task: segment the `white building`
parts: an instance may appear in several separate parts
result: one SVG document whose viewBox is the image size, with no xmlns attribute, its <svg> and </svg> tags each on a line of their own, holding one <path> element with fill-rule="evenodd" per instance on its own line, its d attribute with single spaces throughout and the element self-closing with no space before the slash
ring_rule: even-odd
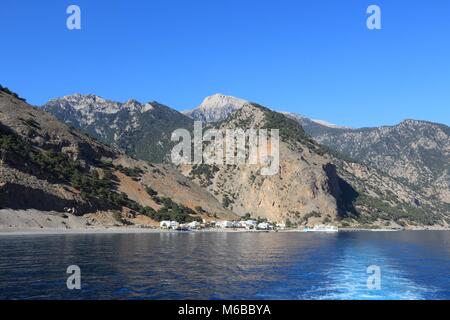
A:
<svg viewBox="0 0 450 320">
<path fill-rule="evenodd" d="M 188 223 L 186 226 L 190 229 L 199 229 L 201 224 L 197 221 L 193 221 L 193 222 Z"/>
<path fill-rule="evenodd" d="M 286 229 L 286 225 L 283 223 L 277 223 L 276 227 L 281 230 L 285 230 Z"/>
<path fill-rule="evenodd" d="M 165 229 L 177 229 L 179 227 L 179 223 L 175 221 L 161 221 L 160 224 L 160 228 Z"/>
<path fill-rule="evenodd" d="M 235 226 L 235 224 L 231 221 L 218 221 L 220 222 L 216 222 L 216 227 L 221 228 L 234 228 Z"/>
<path fill-rule="evenodd" d="M 272 229 L 272 225 L 266 222 L 262 222 L 257 225 L 257 229 L 260 230 L 270 230 Z"/>
<path fill-rule="evenodd" d="M 237 227 L 235 228 L 246 228 L 246 225 L 245 221 L 238 221 L 240 222 L 236 222 L 235 226 Z"/>
<path fill-rule="evenodd" d="M 243 222 L 245 228 L 249 230 L 251 230 L 256 229 L 258 224 L 257 221 L 253 220 L 247 220 Z"/>
</svg>

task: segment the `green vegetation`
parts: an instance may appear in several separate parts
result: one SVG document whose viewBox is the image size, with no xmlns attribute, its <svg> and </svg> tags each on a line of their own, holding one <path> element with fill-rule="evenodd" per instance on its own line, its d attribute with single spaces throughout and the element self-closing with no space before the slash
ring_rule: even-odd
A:
<svg viewBox="0 0 450 320">
<path fill-rule="evenodd" d="M 285 222 L 285 227 L 288 228 L 297 228 L 298 226 L 298 224 L 293 222 L 288 218 L 287 218 Z"/>
<path fill-rule="evenodd" d="M 196 221 L 200 222 L 203 220 L 199 217 L 192 217 L 192 215 L 196 215 L 198 213 L 204 213 L 203 208 L 197 206 L 195 211 L 183 205 L 175 203 L 173 200 L 167 197 L 159 197 L 157 192 L 149 186 L 146 186 L 146 191 L 157 204 L 163 206 L 157 211 L 148 207 L 144 208 L 144 211 L 141 210 L 142 213 L 157 221 L 169 220 L 174 221 L 181 223 Z"/>
<path fill-rule="evenodd" d="M 233 202 L 227 195 L 224 195 L 222 203 L 224 208 L 228 208 Z"/>
<path fill-rule="evenodd" d="M 227 123 L 234 123 L 235 127 L 238 128 L 250 128 L 252 120 L 250 117 L 242 117 L 240 113 L 241 112 L 235 112 L 230 115 L 224 119 L 220 121 L 215 124 L 218 128 Z"/>
<path fill-rule="evenodd" d="M 302 222 L 308 222 L 309 219 L 314 217 L 316 218 L 320 218 L 321 216 L 322 215 L 318 212 L 312 211 L 314 212 L 311 212 L 307 214 L 302 218 Z"/>
<path fill-rule="evenodd" d="M 258 224 L 260 223 L 264 223 L 266 222 L 267 224 L 268 220 L 267 218 L 261 218 L 259 215 L 256 220 Z"/>
<path fill-rule="evenodd" d="M 171 133 L 178 128 L 183 128 L 190 129 L 193 125 L 193 120 L 184 115 L 156 102 L 151 102 L 152 110 L 142 113 L 134 120 L 132 115 L 128 112 L 120 112 L 116 114 L 111 114 L 104 117 L 95 118 L 95 123 L 92 125 L 85 124 L 84 117 L 79 115 L 75 116 L 67 110 L 63 111 L 56 105 L 49 104 L 45 107 L 46 111 L 50 112 L 61 121 L 66 123 L 70 122 L 85 133 L 89 133 L 104 143 L 117 147 L 122 150 L 131 157 L 156 163 L 163 163 L 170 159 L 170 153 L 173 147 L 176 143 L 171 141 Z M 120 128 L 116 129 L 111 128 L 112 122 L 121 123 Z M 101 135 L 96 133 L 96 130 L 105 133 Z M 120 137 L 117 141 L 115 138 L 115 133 Z M 124 129 L 129 126 L 132 127 L 129 131 Z"/>
<path fill-rule="evenodd" d="M 137 167 L 134 168 L 124 167 L 121 165 L 119 165 L 115 168 L 124 174 L 128 176 L 133 178 L 133 180 L 137 180 L 142 176 L 143 172 L 143 170 Z"/>
<path fill-rule="evenodd" d="M 206 213 L 206 211 L 200 206 L 196 206 L 195 209 L 195 211 L 199 214 Z"/>
<path fill-rule="evenodd" d="M 217 166 L 214 165 L 200 164 L 199 165 L 195 164 L 192 168 L 190 175 L 195 178 L 199 178 L 201 186 L 207 186 L 211 184 L 216 172 L 220 170 Z"/>
<path fill-rule="evenodd" d="M 153 194 L 152 199 L 158 204 L 163 206 L 157 211 L 149 207 L 145 207 L 142 213 L 157 221 L 161 221 L 165 220 L 176 221 L 180 223 L 186 223 L 194 221 L 202 222 L 202 219 L 199 217 L 192 217 L 197 214 L 195 211 L 183 205 L 175 203 L 173 200 L 167 197 L 159 197 Z M 148 187 L 147 189 L 152 189 Z"/>
<path fill-rule="evenodd" d="M 78 161 L 72 160 L 63 154 L 52 151 L 44 151 L 34 147 L 29 143 L 3 128 L 0 132 L 0 153 L 8 164 L 14 167 L 22 165 L 19 169 L 51 182 L 67 184 L 79 191 L 82 198 L 88 202 L 99 207 L 117 209 L 125 207 L 148 216 L 158 221 L 165 220 L 172 220 L 182 223 L 194 221 L 201 221 L 201 217 L 191 217 L 197 214 L 194 210 L 177 203 L 166 197 L 158 197 L 157 192 L 148 186 L 145 191 L 162 207 L 157 211 L 147 207 L 143 207 L 136 202 L 129 199 L 126 194 L 117 192 L 117 179 L 113 173 L 114 168 L 130 176 L 136 178 L 144 172 L 138 168 L 128 169 L 121 166 L 115 168 L 111 163 L 99 161 L 100 169 L 87 169 Z M 102 174 L 100 178 L 99 170 Z"/>
<path fill-rule="evenodd" d="M 163 205 L 163 207 L 158 211 L 158 215 L 161 215 L 160 220 L 173 220 L 182 223 L 188 222 L 197 221 L 201 222 L 203 220 L 199 217 L 193 217 L 190 215 L 194 215 L 197 213 L 191 209 L 180 204 L 175 203 L 174 201 L 166 197 L 160 198 L 160 200 Z M 160 219 L 155 219 L 158 220 Z"/>
<path fill-rule="evenodd" d="M 53 151 L 45 151 L 32 146 L 31 144 L 13 133 L 3 128 L 0 128 L 0 150 L 3 155 L 4 161 L 12 167 L 53 183 L 60 183 L 69 185 L 79 191 L 82 198 L 89 203 L 104 208 L 119 208 L 124 206 L 137 211 L 141 210 L 140 205 L 129 199 L 126 194 L 117 192 L 117 182 L 111 168 L 105 165 L 101 170 L 103 171 L 103 178 L 99 178 L 98 170 L 90 170 L 82 165 L 81 162 L 71 159 L 64 154 Z"/>
<path fill-rule="evenodd" d="M 281 140 L 288 142 L 297 142 L 305 144 L 309 147 L 315 149 L 317 146 L 315 142 L 307 135 L 303 129 L 295 120 L 291 119 L 280 113 L 272 111 L 268 109 L 258 105 L 255 106 L 262 108 L 265 114 L 265 121 L 266 119 L 265 128 L 268 129 L 278 129 L 280 136 Z"/>
<path fill-rule="evenodd" d="M 158 192 L 153 189 L 149 186 L 146 186 L 146 191 L 152 198 L 158 195 Z"/>
<path fill-rule="evenodd" d="M 403 203 L 398 203 L 394 206 L 385 200 L 367 196 L 368 195 L 360 195 L 354 205 L 361 207 L 365 207 L 369 209 L 371 215 L 362 215 L 355 220 L 361 223 L 365 223 L 369 224 L 378 220 L 383 220 L 388 221 L 392 220 L 402 225 L 406 222 L 416 223 L 423 225 L 433 225 L 440 222 L 440 217 L 425 207 L 416 207 Z"/>
<path fill-rule="evenodd" d="M 83 168 L 81 166 L 80 162 L 69 159 L 63 154 L 52 151 L 39 150 L 16 135 L 3 129 L 0 132 L 0 148 L 5 154 L 5 158 L 8 163 L 14 167 L 23 166 L 19 169 L 22 169 L 38 176 L 43 177 L 52 182 L 70 182 L 72 175 L 77 173 L 82 175 Z"/>
</svg>

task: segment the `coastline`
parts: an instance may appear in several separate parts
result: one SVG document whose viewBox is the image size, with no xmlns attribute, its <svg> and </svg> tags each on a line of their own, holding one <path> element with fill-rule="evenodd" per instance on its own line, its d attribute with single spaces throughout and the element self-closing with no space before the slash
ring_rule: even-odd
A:
<svg viewBox="0 0 450 320">
<path fill-rule="evenodd" d="M 156 228 L 123 227 L 122 227 L 113 227 L 109 228 L 96 228 L 62 229 L 41 228 L 37 229 L 33 228 L 26 229 L 20 228 L 0 228 L 0 236 L 16 236 L 39 235 L 65 235 L 116 234 L 169 234 L 192 233 L 279 233 L 311 233 L 303 231 L 303 229 L 296 229 L 274 230 L 269 231 L 265 230 L 228 229 L 216 229 L 216 228 L 196 230 L 184 231 L 171 230 Z M 396 232 L 425 231 L 450 231 L 450 228 L 418 228 L 401 230 L 389 229 L 374 229 L 352 228 L 344 228 L 337 231 L 341 233 L 350 232 Z M 314 232 L 313 233 L 325 234 L 328 232 Z M 329 234 L 335 234 L 335 233 L 327 233 Z"/>
<path fill-rule="evenodd" d="M 283 233 L 301 233 L 305 232 L 303 226 L 299 228 L 270 230 L 250 230 L 238 228 L 207 228 L 184 231 L 180 231 L 161 228 L 155 225 L 143 225 L 138 224 L 127 226 L 118 223 L 110 213 L 83 216 L 82 217 L 54 212 L 41 212 L 37 210 L 16 210 L 0 209 L 0 236 L 4 236 L 45 235 L 60 235 L 83 234 L 134 234 L 157 233 L 249 233 L 274 233 L 278 232 Z M 366 228 L 368 227 L 339 228 L 339 232 L 389 232 L 412 231 L 450 231 L 450 227 L 434 226 L 426 227 L 408 227 L 404 229 L 398 228 Z"/>
</svg>

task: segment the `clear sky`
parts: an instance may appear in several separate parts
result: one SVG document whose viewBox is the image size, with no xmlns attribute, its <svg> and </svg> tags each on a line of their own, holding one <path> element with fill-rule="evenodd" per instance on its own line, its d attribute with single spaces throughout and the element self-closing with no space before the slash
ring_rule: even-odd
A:
<svg viewBox="0 0 450 320">
<path fill-rule="evenodd" d="M 218 92 L 251 100 L 276 109 L 297 112 L 313 118 L 356 127 L 396 123 L 406 118 L 414 118 L 450 124 L 450 0 L 444 0 L 269 0 L 39 0 L 3 0 L 0 7 L 0 83 L 17 92 L 33 104 L 40 105 L 51 98 L 74 93 L 93 93 L 111 99 L 122 101 L 134 98 L 143 102 L 155 100 L 180 110 L 194 108 L 204 97 Z M 366 26 L 366 10 L 369 4 L 378 4 L 382 11 L 382 30 L 368 30 Z M 67 30 L 66 25 L 66 9 L 72 3 L 81 7 L 81 30 Z"/>
</svg>

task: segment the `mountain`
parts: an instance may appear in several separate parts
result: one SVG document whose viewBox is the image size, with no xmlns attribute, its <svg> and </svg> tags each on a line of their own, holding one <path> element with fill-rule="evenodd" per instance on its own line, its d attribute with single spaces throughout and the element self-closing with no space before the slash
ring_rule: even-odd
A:
<svg viewBox="0 0 450 320">
<path fill-rule="evenodd" d="M 238 128 L 246 129 L 277 128 L 281 133 L 280 156 L 280 174 L 273 176 L 260 175 L 261 166 L 246 166 L 184 165 L 177 168 L 187 177 L 206 190 L 220 203 L 230 211 L 240 215 L 261 216 L 277 222 L 289 221 L 300 224 L 310 224 L 334 221 L 342 226 L 445 225 L 449 223 L 449 208 L 447 200 L 448 181 L 446 131 L 442 128 L 425 140 L 425 132 L 412 130 L 408 135 L 396 135 L 394 131 L 386 132 L 384 138 L 376 143 L 381 134 L 376 132 L 369 140 L 365 135 L 370 129 L 352 129 L 329 124 L 293 113 L 278 113 L 262 106 L 232 97 L 217 95 L 206 98 L 199 107 L 183 114 L 157 103 L 141 104 L 133 100 L 123 104 L 102 99 L 96 96 L 84 96 L 76 95 L 50 101 L 44 108 L 61 120 L 77 127 L 102 141 L 120 149 L 131 155 L 141 159 L 162 161 L 168 158 L 173 145 L 169 140 L 172 131 L 177 128 L 192 129 L 193 120 L 201 120 L 209 128 L 224 130 Z M 398 165 L 394 171 L 386 170 L 388 162 L 375 162 L 376 159 L 395 157 L 390 153 L 383 154 L 383 146 L 388 151 L 393 147 L 383 139 L 393 139 L 399 147 L 403 145 L 420 146 L 416 148 L 420 156 L 412 157 L 412 152 L 406 153 L 410 160 L 400 163 L 394 159 L 389 163 Z M 433 169 L 437 173 L 432 175 L 433 189 L 419 188 L 408 175 L 413 166 L 423 174 Z M 352 145 L 357 152 L 347 149 L 347 136 L 362 132 Z M 434 144 L 434 152 L 429 152 Z M 441 147 L 442 153 L 436 152 Z M 153 154 L 148 150 L 156 150 Z"/>
<path fill-rule="evenodd" d="M 450 204 L 450 128 L 442 124 L 413 120 L 406 120 L 397 125 L 350 130 L 309 130 L 310 134 L 320 143 L 328 146 L 358 161 L 382 171 L 414 189 L 430 199 Z"/>
<path fill-rule="evenodd" d="M 107 100 L 94 95 L 84 95 L 76 94 L 70 96 L 54 99 L 48 102 L 43 106 L 44 110 L 52 114 L 61 121 L 79 129 L 97 139 L 121 150 L 134 157 L 148 161 L 162 163 L 173 145 L 170 139 L 171 132 L 178 128 L 187 128 L 192 126 L 193 121 L 186 116 L 164 105 L 154 102 L 143 104 L 135 100 L 130 100 L 124 103 Z"/>
<path fill-rule="evenodd" d="M 205 123 L 215 123 L 224 120 L 233 113 L 241 108 L 251 102 L 238 98 L 220 94 L 216 94 L 205 98 L 203 102 L 196 108 L 191 110 L 182 111 L 183 114 L 196 121 L 201 121 Z M 311 130 L 343 129 L 351 129 L 350 127 L 340 126 L 329 123 L 323 120 L 313 120 L 297 113 L 287 112 L 280 112 L 285 115 L 299 122 L 303 126 Z"/>
<path fill-rule="evenodd" d="M 337 129 L 351 129 L 351 127 L 346 126 L 342 126 L 334 124 L 331 123 L 323 120 L 315 120 L 313 119 L 312 121 L 317 124 L 328 128 Z"/>
<path fill-rule="evenodd" d="M 218 122 L 227 118 L 230 114 L 243 107 L 248 102 L 242 99 L 237 98 L 220 94 L 215 94 L 204 99 L 204 101 L 196 108 L 192 110 L 185 111 L 181 112 L 192 119 L 197 121 L 208 122 Z"/>
<path fill-rule="evenodd" d="M 39 108 L 33 107 L 6 91 L 0 89 L 0 209 L 4 208 L 16 210 L 35 209 L 46 212 L 71 212 L 81 216 L 93 214 L 107 214 L 115 216 L 118 224 L 151 224 L 163 219 L 173 219 L 181 221 L 234 217 L 233 213 L 225 209 L 210 194 L 169 166 L 136 160 L 102 143 L 59 121 L 50 114 Z M 116 114 L 117 104 L 112 108 L 103 101 L 91 96 L 86 98 L 89 103 L 96 101 L 103 105 L 102 114 Z M 131 103 L 121 108 L 127 108 L 126 113 L 145 112 L 145 108 L 150 110 L 152 106 L 135 104 L 133 112 Z M 87 110 L 84 106 L 80 106 L 79 113 Z"/>
<path fill-rule="evenodd" d="M 258 216 L 279 222 L 288 221 L 299 224 L 312 224 L 334 222 L 344 226 L 364 226 L 421 225 L 446 224 L 450 223 L 450 217 L 446 209 L 428 199 L 405 184 L 392 178 L 380 171 L 364 164 L 351 161 L 327 148 L 323 147 L 308 136 L 296 120 L 256 104 L 248 103 L 224 120 L 211 126 L 222 131 L 234 129 L 279 129 L 281 141 L 279 146 L 280 154 L 279 173 L 272 176 L 265 176 L 261 174 L 262 165 L 183 165 L 180 169 L 183 174 L 192 179 L 209 191 L 230 210 L 241 215 L 249 214 L 254 217 Z"/>
<path fill-rule="evenodd" d="M 301 115 L 297 113 L 289 112 L 280 112 L 290 118 L 294 120 L 300 124 L 308 134 L 314 137 L 318 135 L 323 133 L 334 132 L 340 132 L 343 130 L 349 130 L 353 128 L 344 126 L 340 126 L 329 123 L 323 120 L 313 120 L 305 116 Z"/>
</svg>

